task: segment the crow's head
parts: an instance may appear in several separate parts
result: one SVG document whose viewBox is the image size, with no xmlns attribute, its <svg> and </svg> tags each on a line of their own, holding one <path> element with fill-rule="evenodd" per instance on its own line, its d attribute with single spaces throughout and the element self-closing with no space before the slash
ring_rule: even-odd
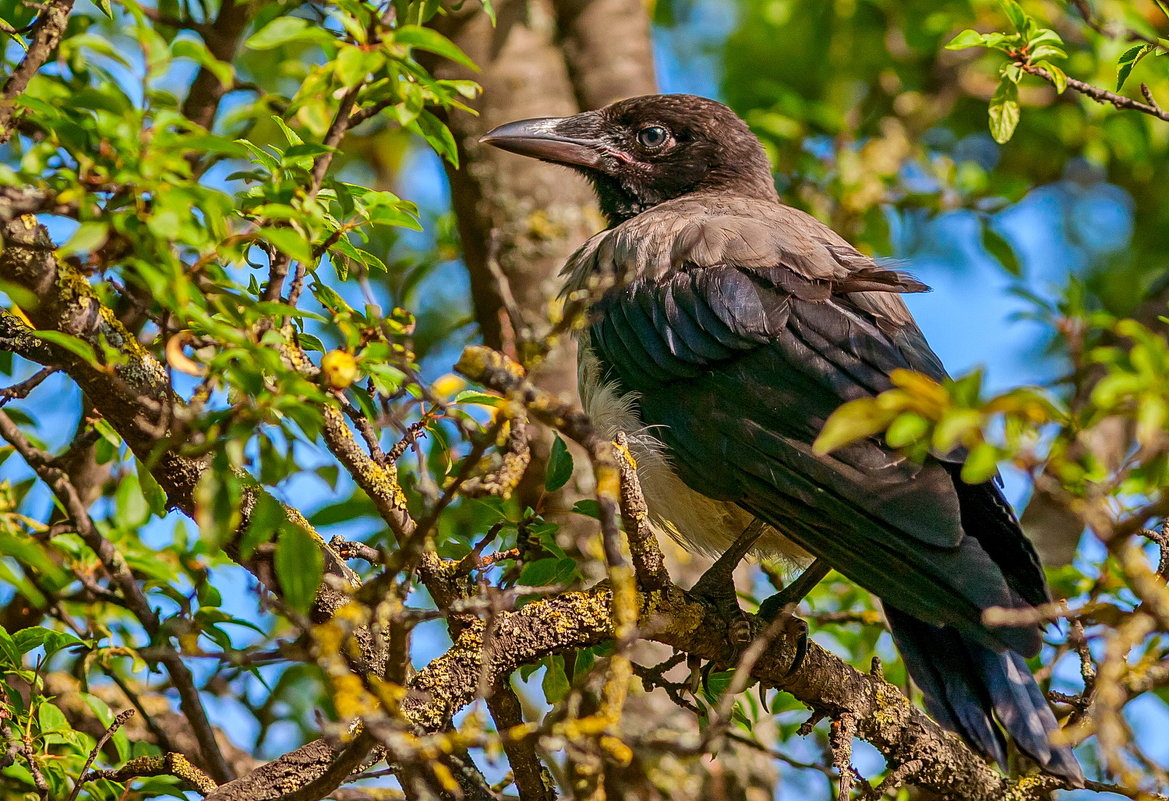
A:
<svg viewBox="0 0 1169 801">
<path fill-rule="evenodd" d="M 635 97 L 571 117 L 529 119 L 502 125 L 487 133 L 480 141 L 512 152 L 571 167 L 584 173 L 594 183 L 604 214 L 613 225 L 658 204 L 693 192 L 717 191 L 770 199 L 777 199 L 765 151 L 745 123 L 725 105 L 702 97 L 678 94 Z"/>
</svg>

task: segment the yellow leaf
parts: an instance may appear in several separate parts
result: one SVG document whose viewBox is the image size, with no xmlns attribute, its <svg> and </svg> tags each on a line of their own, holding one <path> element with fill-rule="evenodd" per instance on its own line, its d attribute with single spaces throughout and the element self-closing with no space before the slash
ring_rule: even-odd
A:
<svg viewBox="0 0 1169 801">
<path fill-rule="evenodd" d="M 893 415 L 879 407 L 874 399 L 866 398 L 848 402 L 840 407 L 830 416 L 813 445 L 813 451 L 818 455 L 824 455 L 847 444 L 873 435 L 883 430 L 891 420 Z"/>
</svg>

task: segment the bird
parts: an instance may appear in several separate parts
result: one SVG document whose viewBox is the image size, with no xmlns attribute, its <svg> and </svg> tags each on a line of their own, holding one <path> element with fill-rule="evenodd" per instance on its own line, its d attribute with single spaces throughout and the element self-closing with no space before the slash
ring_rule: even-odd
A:
<svg viewBox="0 0 1169 801">
<path fill-rule="evenodd" d="M 813 445 L 831 414 L 847 401 L 874 397 L 892 387 L 891 372 L 908 369 L 942 382 L 948 375 L 901 298 L 928 288 L 900 269 L 872 260 L 819 220 L 781 201 L 764 147 L 741 118 L 717 101 L 687 94 L 637 96 L 572 116 L 529 119 L 498 125 L 481 138 L 481 143 L 574 169 L 591 181 L 608 227 L 586 241 L 565 264 L 566 296 L 591 302 L 579 342 L 579 390 L 585 410 L 602 433 L 627 436 L 655 529 L 700 552 L 723 555 L 699 583 L 709 592 L 748 550 L 811 567 L 797 583 L 805 589 L 832 568 L 879 597 L 893 638 L 931 716 L 984 756 L 1006 767 L 1010 741 L 1042 770 L 1082 787 L 1082 770 L 1069 747 L 1051 740 L 1059 725 L 1025 662 L 1042 647 L 1039 623 L 986 626 L 982 613 L 990 607 L 1031 610 L 1051 600 L 1038 558 L 996 481 L 973 484 L 961 480 L 962 450 L 912 459 L 874 435 L 824 454 Z M 764 602 L 761 613 L 775 614 L 779 604 Z"/>
</svg>

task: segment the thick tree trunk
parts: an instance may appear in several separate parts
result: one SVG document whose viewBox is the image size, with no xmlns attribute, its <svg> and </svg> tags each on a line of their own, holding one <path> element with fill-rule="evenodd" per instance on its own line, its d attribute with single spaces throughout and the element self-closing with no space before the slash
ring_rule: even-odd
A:
<svg viewBox="0 0 1169 801">
<path fill-rule="evenodd" d="M 560 289 L 559 271 L 574 249 L 604 225 L 587 182 L 566 170 L 479 145 L 478 138 L 498 124 L 524 118 L 569 115 L 626 97 L 656 92 L 648 19 L 639 0 L 505 0 L 496 4 L 498 22 L 494 30 L 483 13 L 459 12 L 437 22 L 440 30 L 462 47 L 483 70 L 476 75 L 451 64 L 434 64 L 440 78 L 475 78 L 485 90 L 476 104 L 479 117 L 453 113 L 447 121 L 459 145 L 461 168 L 448 171 L 478 321 L 486 344 L 517 354 L 526 332 L 514 329 L 506 308 L 512 300 L 526 323 L 537 333 Z M 605 780 L 613 798 L 616 786 L 637 787 L 638 798 L 671 798 L 678 801 L 716 797 L 734 801 L 771 796 L 777 778 L 774 764 L 765 754 L 730 743 L 720 750 L 720 761 L 735 768 L 734 783 L 699 762 L 649 754 Z M 643 721 L 646 731 L 695 731 L 696 720 L 661 693 L 632 695 L 626 720 Z M 534 376 L 539 386 L 565 398 L 576 398 L 575 354 L 570 342 L 562 342 Z M 684 585 L 690 585 L 708 561 L 690 557 L 671 543 L 663 543 L 671 558 L 671 574 Z M 541 492 L 546 442 L 536 442 L 529 500 Z M 651 664 L 669 656 L 669 649 L 646 642 L 637 648 L 636 659 Z M 567 518 L 564 524 L 579 527 L 584 538 L 595 537 L 594 527 L 580 526 L 582 519 Z M 652 776 L 672 775 L 669 792 L 653 786 Z M 570 496 L 552 506 L 569 506 Z"/>
</svg>

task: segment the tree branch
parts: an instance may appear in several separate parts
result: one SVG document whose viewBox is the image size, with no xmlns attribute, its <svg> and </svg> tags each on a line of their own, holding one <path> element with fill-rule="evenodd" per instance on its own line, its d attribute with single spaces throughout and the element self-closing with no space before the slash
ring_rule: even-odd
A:
<svg viewBox="0 0 1169 801">
<path fill-rule="evenodd" d="M 181 779 L 198 792 L 206 794 L 215 789 L 217 784 L 180 754 L 169 753 L 162 756 L 139 757 L 128 761 L 119 768 L 90 771 L 81 777 L 81 782 L 104 779 L 125 784 L 135 778 L 168 775 Z"/>
<path fill-rule="evenodd" d="M 208 50 L 216 59 L 229 63 L 233 61 L 244 31 L 250 19 L 252 4 L 246 1 L 223 0 L 216 20 L 199 31 L 203 36 Z M 199 71 L 182 106 L 182 113 L 194 123 L 210 129 L 214 121 L 221 99 L 228 89 L 213 72 L 204 67 Z"/>
<path fill-rule="evenodd" d="M 195 510 L 195 488 L 209 461 L 205 457 L 191 458 L 180 453 L 183 440 L 176 422 L 188 411 L 182 400 L 173 392 L 165 369 L 99 300 L 85 276 L 71 266 L 56 259 L 54 246 L 46 230 L 31 217 L 23 216 L 0 224 L 3 251 L 0 255 L 0 279 L 25 289 L 37 298 L 38 304 L 25 310 L 32 324 L 41 329 L 63 332 L 88 345 L 96 355 L 113 353 L 112 363 L 84 358 L 71 350 L 41 340 L 15 316 L 0 312 L 0 346 L 43 363 L 59 366 L 82 388 L 96 410 L 112 425 L 138 459 L 146 465 L 167 494 L 169 504 L 193 518 Z M 328 619 L 350 596 L 326 581 L 320 586 L 312 614 L 315 620 Z M 270 553 L 261 548 L 248 560 L 241 560 L 232 542 L 225 549 L 265 585 L 275 584 Z M 357 583 L 354 572 L 321 540 L 326 573 L 346 585 Z M 241 520 L 236 534 L 246 531 L 254 505 L 264 490 L 246 477 L 240 507 Z M 311 532 L 312 528 L 300 514 L 286 507 L 291 522 Z"/>
<path fill-rule="evenodd" d="M 506 675 L 493 688 L 487 702 L 512 771 L 512 778 L 518 790 L 521 801 L 555 801 L 556 795 L 547 770 L 541 763 L 532 738 L 523 737 L 524 724 L 521 704 Z"/>
<path fill-rule="evenodd" d="M 66 27 L 69 15 L 73 7 L 73 0 L 51 0 L 43 8 L 32 30 L 32 41 L 19 64 L 0 89 L 0 144 L 8 142 L 14 131 L 13 117 L 16 109 L 15 99 L 24 92 L 32 78 L 57 48 Z"/>
<path fill-rule="evenodd" d="M 1152 102 L 1151 94 L 1145 94 L 1150 103 L 1142 103 L 1133 99 L 1087 83 L 1069 76 L 1066 80 L 1068 89 L 1084 95 L 1101 104 L 1111 104 L 1119 109 L 1138 111 L 1169 123 L 1169 112 Z M 1018 57 L 1015 61 L 1024 72 L 1041 78 L 1055 86 L 1056 81 L 1048 70 L 1028 63 Z"/>
</svg>

